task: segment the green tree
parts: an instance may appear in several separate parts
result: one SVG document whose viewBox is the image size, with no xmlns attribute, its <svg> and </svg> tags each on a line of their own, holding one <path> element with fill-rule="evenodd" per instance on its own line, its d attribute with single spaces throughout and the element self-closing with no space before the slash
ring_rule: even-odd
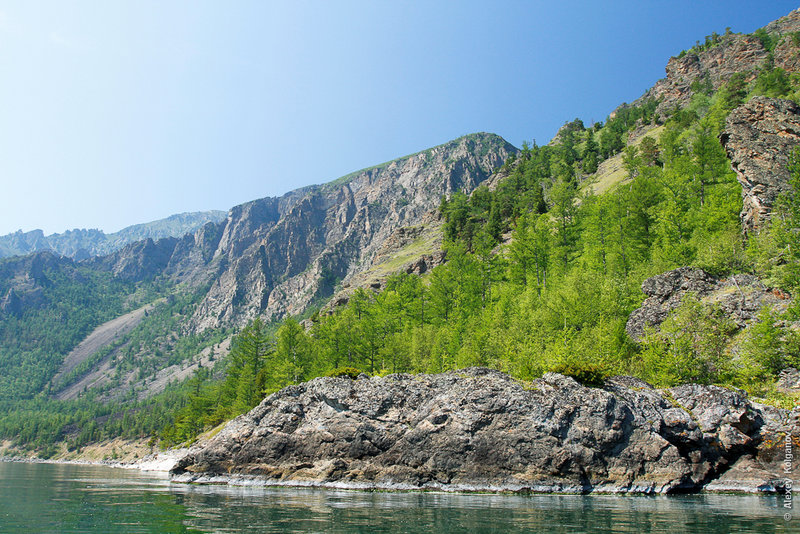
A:
<svg viewBox="0 0 800 534">
<path fill-rule="evenodd" d="M 287 318 L 277 332 L 277 339 L 272 374 L 272 384 L 274 388 L 284 387 L 285 385 L 298 383 L 307 378 L 311 369 L 311 362 L 308 339 L 302 326 L 294 318 Z"/>
</svg>

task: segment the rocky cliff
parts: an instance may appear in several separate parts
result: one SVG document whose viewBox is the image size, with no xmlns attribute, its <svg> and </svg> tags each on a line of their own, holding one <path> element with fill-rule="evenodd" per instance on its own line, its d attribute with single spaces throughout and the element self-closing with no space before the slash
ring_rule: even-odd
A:
<svg viewBox="0 0 800 534">
<path fill-rule="evenodd" d="M 369 378 L 321 378 L 285 389 L 266 398 L 257 408 L 229 423 L 221 432 L 177 463 L 172 472 L 178 481 L 221 482 L 251 478 L 270 484 L 415 489 L 670 493 L 703 489 L 757 491 L 776 491 L 791 474 L 783 474 L 784 440 L 800 439 L 797 414 L 756 404 L 740 391 L 711 386 L 686 385 L 660 391 L 639 380 L 628 377 L 611 378 L 602 389 L 583 387 L 571 378 L 551 373 L 531 383 L 518 382 L 495 370 L 473 368 L 437 375 L 393 375 Z"/>
<path fill-rule="evenodd" d="M 677 107 L 684 107 L 690 102 L 692 95 L 698 90 L 709 89 L 716 90 L 729 80 L 733 74 L 744 73 L 747 81 L 751 81 L 770 59 L 775 67 L 782 68 L 789 72 L 797 72 L 800 65 L 800 51 L 791 34 L 800 30 L 800 10 L 795 10 L 784 17 L 767 25 L 764 29 L 776 43 L 772 51 L 766 48 L 764 42 L 755 35 L 728 33 L 718 36 L 716 42 L 711 41 L 706 45 L 701 45 L 670 59 L 666 67 L 666 76 L 645 93 L 642 98 L 653 98 L 659 101 L 658 111 L 662 114 Z"/>
<path fill-rule="evenodd" d="M 800 106 L 790 100 L 756 97 L 732 111 L 726 122 L 726 127 L 720 138 L 743 189 L 743 206 L 741 214 L 743 229 L 748 232 L 760 229 L 768 218 L 778 197 L 789 189 L 789 162 L 792 151 L 800 145 Z"/>
<path fill-rule="evenodd" d="M 753 322 L 761 310 L 766 307 L 777 312 L 784 312 L 790 303 L 790 295 L 779 289 L 769 287 L 752 275 L 748 274 L 740 274 L 723 278 L 716 277 L 702 270 L 689 267 L 683 267 L 646 279 L 642 285 L 642 291 L 648 296 L 640 307 L 632 312 L 626 324 L 626 331 L 632 339 L 639 340 L 643 337 L 648 327 L 656 328 L 666 319 L 670 312 L 679 307 L 685 297 L 690 294 L 710 305 L 716 305 L 738 328 L 744 328 Z"/>
<path fill-rule="evenodd" d="M 473 134 L 411 156 L 351 174 L 336 181 L 291 192 L 279 198 L 265 198 L 235 207 L 221 223 L 206 225 L 194 234 L 178 239 L 138 242 L 95 262 L 121 276 L 133 279 L 163 275 L 177 282 L 190 282 L 196 285 L 209 284 L 210 288 L 191 319 L 189 327 L 195 331 L 226 325 L 239 325 L 256 316 L 275 317 L 301 313 L 313 302 L 331 296 L 338 282 L 345 283 L 382 261 L 386 242 L 401 229 L 429 222 L 443 195 L 457 191 L 470 192 L 489 177 L 516 149 L 498 136 L 490 134 Z"/>
<path fill-rule="evenodd" d="M 48 252 L 39 252 L 28 256 L 8 259 L 0 261 L 0 318 L 5 314 L 20 316 L 26 311 L 35 310 L 46 306 L 49 302 L 44 290 L 53 284 L 47 274 L 54 271 L 65 272 L 66 276 L 76 279 L 78 275 L 71 270 L 72 262 L 68 259 L 58 257 Z"/>
</svg>

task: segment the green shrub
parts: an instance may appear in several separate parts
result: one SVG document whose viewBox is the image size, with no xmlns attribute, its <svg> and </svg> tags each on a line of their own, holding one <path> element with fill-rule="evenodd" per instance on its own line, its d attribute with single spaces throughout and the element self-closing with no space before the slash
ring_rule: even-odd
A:
<svg viewBox="0 0 800 534">
<path fill-rule="evenodd" d="M 326 376 L 331 377 L 347 377 L 352 379 L 356 379 L 363 372 L 357 368 L 351 367 L 341 367 L 332 370 L 328 372 Z"/>
<path fill-rule="evenodd" d="M 650 332 L 643 341 L 644 349 L 641 354 L 642 373 L 647 381 L 657 386 L 664 387 L 693 382 L 704 384 L 724 382 L 730 375 L 730 355 L 728 351 L 728 344 L 735 330 L 735 325 L 717 306 L 704 304 L 691 293 L 684 297 L 680 306 L 671 312 L 668 318 L 661 324 L 659 329 Z"/>
<path fill-rule="evenodd" d="M 552 372 L 558 373 L 572 378 L 584 386 L 593 387 L 601 387 L 608 376 L 608 373 L 602 365 L 596 363 L 581 361 L 573 361 L 558 364 L 551 369 Z"/>
</svg>

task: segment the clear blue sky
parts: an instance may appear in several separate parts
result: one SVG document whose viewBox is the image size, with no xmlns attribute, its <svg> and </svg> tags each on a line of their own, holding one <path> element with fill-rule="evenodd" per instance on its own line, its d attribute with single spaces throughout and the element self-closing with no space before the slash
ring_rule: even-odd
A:
<svg viewBox="0 0 800 534">
<path fill-rule="evenodd" d="M 41 228 L 48 234 L 72 228 L 100 228 L 108 232 L 179 212 L 228 208 L 246 201 L 321 182 L 476 131 L 496 132 L 518 147 L 526 139 L 546 143 L 562 123 L 579 116 L 586 122 L 603 119 L 621 102 L 634 100 L 663 75 L 667 59 L 713 31 L 752 31 L 799 6 L 787 1 L 627 1 L 621 2 L 459 1 L 137 1 L 0 0 L 0 233 Z"/>
</svg>

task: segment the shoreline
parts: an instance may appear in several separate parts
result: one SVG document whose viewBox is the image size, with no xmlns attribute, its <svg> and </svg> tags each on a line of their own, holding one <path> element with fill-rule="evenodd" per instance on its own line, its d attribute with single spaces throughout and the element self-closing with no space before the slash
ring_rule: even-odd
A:
<svg viewBox="0 0 800 534">
<path fill-rule="evenodd" d="M 51 464 L 78 465 L 85 465 L 111 467 L 125 469 L 135 469 L 145 472 L 160 472 L 169 473 L 175 463 L 187 453 L 189 449 L 175 449 L 155 453 L 133 461 L 80 458 L 51 458 L 47 459 L 14 455 L 6 455 L 0 456 L 0 462 L 10 463 Z"/>
<path fill-rule="evenodd" d="M 258 475 L 235 474 L 217 475 L 200 473 L 171 475 L 170 480 L 175 483 L 210 486 L 257 487 L 320 489 L 377 492 L 433 492 L 463 494 L 559 495 L 605 495 L 628 496 L 666 496 L 695 494 L 702 495 L 753 495 L 770 496 L 781 494 L 780 488 L 736 485 L 711 487 L 698 490 L 688 489 L 684 491 L 663 491 L 651 486 L 624 486 L 611 483 L 590 487 L 557 483 L 532 485 L 492 484 L 453 484 L 431 483 L 419 487 L 407 483 L 303 480 L 277 480 Z"/>
<path fill-rule="evenodd" d="M 781 495 L 781 490 L 772 486 L 768 488 L 753 486 L 720 486 L 695 490 L 663 492 L 653 487 L 626 487 L 609 484 L 588 488 L 574 485 L 555 484 L 542 484 L 534 486 L 494 484 L 448 484 L 434 483 L 418 486 L 403 483 L 305 480 L 278 480 L 256 475 L 236 474 L 220 475 L 204 474 L 191 474 L 171 475 L 170 471 L 177 461 L 188 453 L 188 449 L 177 449 L 157 453 L 134 462 L 84 459 L 47 459 L 17 456 L 0 456 L 0 463 L 15 463 L 98 466 L 167 474 L 170 483 L 203 486 L 259 487 L 268 488 L 339 490 L 365 492 L 436 493 L 458 494 L 529 495 L 577 495 L 639 496 L 719 495 L 766 496 Z"/>
</svg>

